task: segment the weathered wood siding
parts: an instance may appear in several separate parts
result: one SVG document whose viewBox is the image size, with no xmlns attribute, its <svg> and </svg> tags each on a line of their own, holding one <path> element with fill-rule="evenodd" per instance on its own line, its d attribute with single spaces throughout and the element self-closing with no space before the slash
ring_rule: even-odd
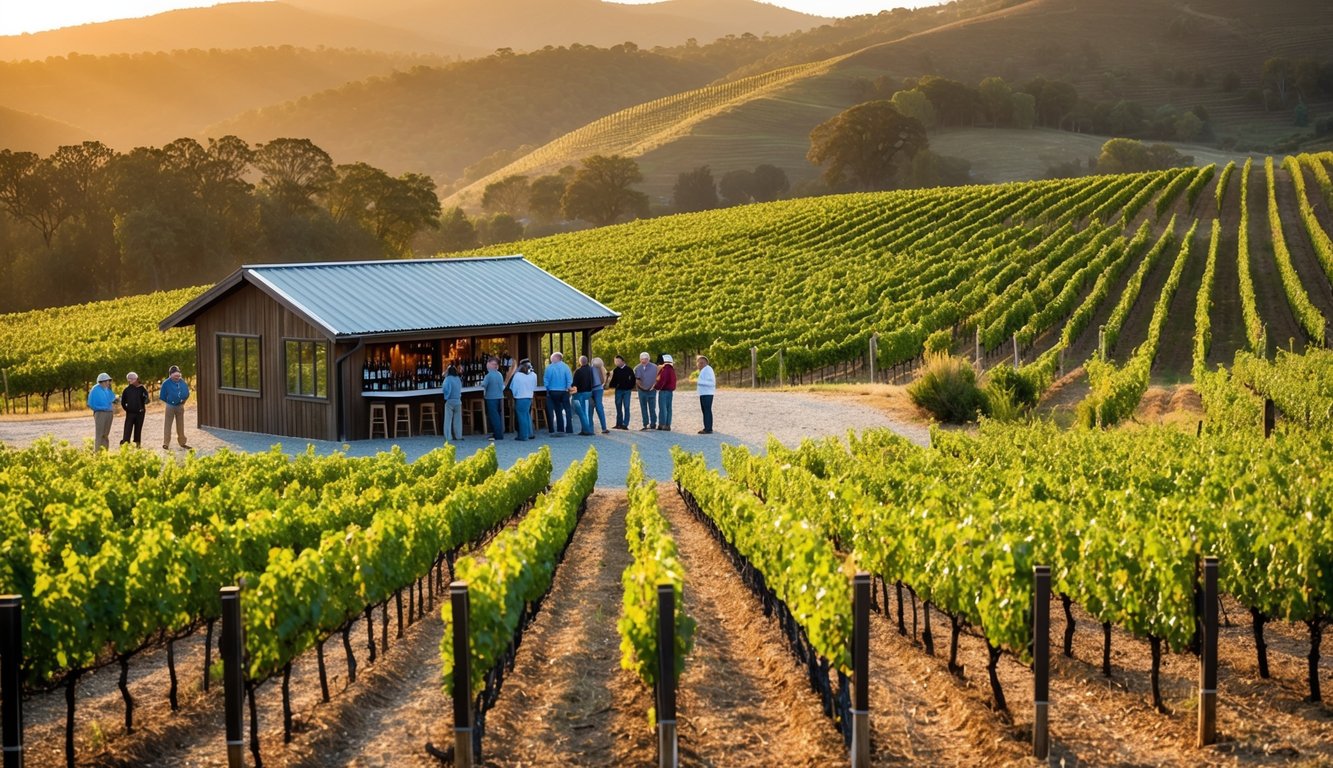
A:
<svg viewBox="0 0 1333 768">
<path fill-rule="evenodd" d="M 285 339 L 325 339 L 324 333 L 288 310 L 251 285 L 244 284 L 199 314 L 196 324 L 196 346 L 198 357 L 197 399 L 199 425 L 286 436 L 326 440 L 336 439 L 335 413 L 333 408 L 335 359 L 338 353 L 333 344 L 329 344 L 325 401 L 287 396 L 283 351 Z M 260 392 L 256 395 L 221 390 L 217 336 L 231 334 L 252 335 L 260 337 Z"/>
</svg>

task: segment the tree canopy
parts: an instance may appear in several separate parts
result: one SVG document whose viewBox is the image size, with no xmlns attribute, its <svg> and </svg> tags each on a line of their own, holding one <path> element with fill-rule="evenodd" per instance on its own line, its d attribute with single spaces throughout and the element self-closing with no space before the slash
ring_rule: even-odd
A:
<svg viewBox="0 0 1333 768">
<path fill-rule="evenodd" d="M 593 155 L 583 160 L 581 168 L 575 173 L 562 198 L 562 210 L 566 218 L 581 219 L 600 226 L 612 224 L 624 217 L 647 216 L 649 198 L 643 192 L 632 189 L 631 185 L 641 182 L 643 177 L 635 160 L 618 155 Z"/>
<path fill-rule="evenodd" d="M 885 189 L 891 184 L 900 159 L 909 158 L 929 146 L 926 132 L 919 120 L 902 115 L 889 101 L 877 100 L 854 106 L 819 125 L 811 133 L 811 147 L 806 157 L 813 163 L 828 166 L 823 175 L 825 181 L 832 189 L 841 186 L 849 174 L 857 187 L 866 190 Z"/>
</svg>

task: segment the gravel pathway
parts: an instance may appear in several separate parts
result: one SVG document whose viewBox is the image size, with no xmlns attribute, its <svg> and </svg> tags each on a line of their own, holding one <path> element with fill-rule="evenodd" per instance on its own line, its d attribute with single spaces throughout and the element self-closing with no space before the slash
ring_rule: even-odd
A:
<svg viewBox="0 0 1333 768">
<path fill-rule="evenodd" d="M 671 472 L 670 446 L 679 445 L 692 452 L 703 452 L 711 467 L 720 467 L 720 447 L 722 443 L 746 445 L 762 451 L 770 435 L 791 446 L 806 438 L 845 437 L 848 431 L 887 427 L 921 445 L 929 444 L 927 427 L 898 420 L 869 404 L 866 398 L 824 393 L 724 390 L 715 398 L 715 433 L 708 435 L 695 434 L 703 426 L 696 394 L 684 390 L 676 393 L 673 432 L 639 431 L 637 401 L 633 408 L 631 429 L 593 437 L 569 436 L 553 438 L 541 430 L 536 440 L 519 443 L 509 438 L 495 443 L 500 464 L 504 468 L 543 445 L 550 444 L 557 476 L 573 461 L 581 459 L 590 444 L 599 450 L 600 487 L 623 487 L 632 446 L 638 446 L 649 475 L 661 481 L 669 480 Z M 317 452 L 328 453 L 342 449 L 344 444 L 218 429 L 189 427 L 187 431 L 192 447 L 204 455 L 222 448 L 250 452 L 263 451 L 278 443 L 287 453 L 300 453 L 312 444 Z M 92 442 L 92 419 L 85 416 L 22 419 L 0 418 L 0 444 L 22 448 L 45 436 L 79 445 Z M 388 440 L 363 440 L 347 444 L 347 453 L 357 456 L 372 455 L 397 445 L 413 459 L 443 444 L 440 438 L 428 436 Z M 156 440 L 161 433 L 163 420 L 161 408 L 150 408 L 144 428 L 145 446 L 159 451 Z M 457 446 L 460 459 L 489 443 L 485 436 L 468 436 Z M 124 422 L 118 417 L 112 427 L 113 444 Z M 186 424 L 196 423 L 192 408 L 187 407 Z M 614 417 L 614 404 L 608 396 L 606 403 L 608 415 Z"/>
</svg>

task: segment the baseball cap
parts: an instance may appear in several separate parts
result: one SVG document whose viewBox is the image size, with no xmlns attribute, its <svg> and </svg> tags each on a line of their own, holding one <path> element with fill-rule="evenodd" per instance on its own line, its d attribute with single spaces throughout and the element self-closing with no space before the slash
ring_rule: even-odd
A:
<svg viewBox="0 0 1333 768">
<path fill-rule="evenodd" d="M 671 354 L 663 354 L 663 363 L 670 363 L 674 364 L 674 360 Z"/>
<path fill-rule="evenodd" d="M 103 372 L 98 375 L 97 380 L 98 383 L 109 381 L 113 380 L 108 373 Z"/>
</svg>

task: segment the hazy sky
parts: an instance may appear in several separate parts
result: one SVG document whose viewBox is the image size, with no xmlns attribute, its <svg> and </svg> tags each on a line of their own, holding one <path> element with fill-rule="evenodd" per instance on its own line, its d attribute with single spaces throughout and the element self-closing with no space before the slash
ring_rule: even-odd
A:
<svg viewBox="0 0 1333 768">
<path fill-rule="evenodd" d="M 0 35 L 18 34 L 113 19 L 140 17 L 178 8 L 211 6 L 217 4 L 217 0 L 3 0 L 4 9 L 0 14 Z M 765 0 L 771 4 L 783 6 L 807 13 L 830 17 L 873 13 L 893 7 L 916 7 L 935 4 L 942 0 Z M 620 2 L 650 2 L 654 0 L 614 0 Z"/>
</svg>

